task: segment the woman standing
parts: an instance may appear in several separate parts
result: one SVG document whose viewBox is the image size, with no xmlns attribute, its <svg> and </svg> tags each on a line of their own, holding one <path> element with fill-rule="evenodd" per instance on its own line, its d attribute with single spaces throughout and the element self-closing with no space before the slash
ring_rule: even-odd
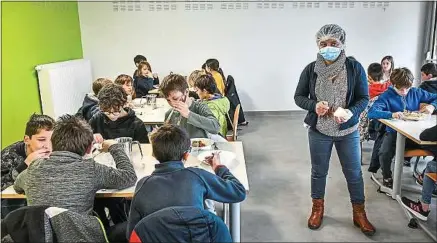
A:
<svg viewBox="0 0 437 243">
<path fill-rule="evenodd" d="M 383 77 L 382 81 L 389 81 L 390 77 L 391 74 L 394 68 L 394 61 L 392 56 L 386 56 L 381 60 L 381 64 L 383 69 Z"/>
<path fill-rule="evenodd" d="M 360 114 L 365 108 L 369 100 L 366 74 L 361 64 L 355 60 L 346 57 L 344 49 L 346 34 L 340 26 L 333 24 L 329 24 L 322 27 L 316 34 L 316 39 L 319 50 L 316 61 L 311 63 L 303 70 L 294 96 L 296 104 L 300 107 L 309 111 L 304 121 L 309 127 L 308 133 L 312 167 L 311 172 L 311 196 L 313 200 L 312 212 L 307 224 L 310 229 L 316 229 L 321 226 L 324 212 L 324 199 L 327 174 L 333 145 L 335 145 L 347 183 L 353 208 L 353 222 L 365 235 L 372 235 L 376 232 L 372 224 L 368 221 L 364 207 L 365 198 L 364 193 L 364 186 L 360 162 L 360 137 L 357 129 Z"/>
</svg>

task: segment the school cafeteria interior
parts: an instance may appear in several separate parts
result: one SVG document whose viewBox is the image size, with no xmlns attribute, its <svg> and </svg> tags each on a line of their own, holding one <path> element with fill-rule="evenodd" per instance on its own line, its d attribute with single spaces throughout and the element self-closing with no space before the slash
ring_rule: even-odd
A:
<svg viewBox="0 0 437 243">
<path fill-rule="evenodd" d="M 142 1 L 138 0 L 90 1 L 1 1 L 1 237 L 3 242 L 283 242 L 437 242 L 437 169 L 437 1 L 296 1 L 274 0 L 240 1 Z"/>
</svg>

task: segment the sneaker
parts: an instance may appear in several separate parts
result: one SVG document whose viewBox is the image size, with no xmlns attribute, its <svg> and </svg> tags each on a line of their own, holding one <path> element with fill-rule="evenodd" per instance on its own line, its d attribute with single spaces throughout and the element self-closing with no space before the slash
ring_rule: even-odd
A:
<svg viewBox="0 0 437 243">
<path fill-rule="evenodd" d="M 383 186 L 391 189 L 393 188 L 393 179 L 391 178 L 387 178 L 389 179 L 383 179 Z"/>
<path fill-rule="evenodd" d="M 404 197 L 401 198 L 402 204 L 409 212 L 410 212 L 419 219 L 425 221 L 427 221 L 427 218 L 430 212 L 431 211 L 424 212 L 426 211 L 423 211 L 421 202 L 419 201 L 416 202 Z"/>
</svg>

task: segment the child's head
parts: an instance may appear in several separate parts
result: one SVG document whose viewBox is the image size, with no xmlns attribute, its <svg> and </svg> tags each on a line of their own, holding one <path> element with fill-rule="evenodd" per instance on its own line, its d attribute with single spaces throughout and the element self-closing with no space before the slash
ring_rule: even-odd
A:
<svg viewBox="0 0 437 243">
<path fill-rule="evenodd" d="M 121 86 L 115 84 L 111 84 L 104 87 L 98 94 L 99 104 L 100 109 L 110 120 L 114 121 L 118 119 L 122 115 L 123 109 L 127 102 L 127 94 Z"/>
<path fill-rule="evenodd" d="M 33 114 L 30 118 L 26 125 L 24 140 L 25 145 L 26 143 L 27 153 L 29 154 L 41 149 L 46 149 L 50 152 L 52 149 L 51 139 L 53 131 L 53 127 L 56 125 L 54 119 L 46 115 Z"/>
<path fill-rule="evenodd" d="M 148 72 L 152 72 L 150 64 L 146 61 L 143 61 L 138 64 L 138 75 L 146 76 Z"/>
<path fill-rule="evenodd" d="M 188 84 L 184 77 L 178 74 L 172 74 L 165 77 L 161 85 L 160 86 L 160 90 L 170 105 L 173 107 L 173 104 L 178 101 L 186 102 L 188 95 Z"/>
<path fill-rule="evenodd" d="M 219 66 L 219 61 L 216 59 L 208 59 L 205 64 L 207 65 L 205 67 L 207 72 L 215 71 L 218 72 L 220 67 Z"/>
<path fill-rule="evenodd" d="M 381 61 L 381 63 L 383 70 L 384 73 L 391 73 L 393 71 L 394 67 L 394 61 L 392 56 L 385 56 Z"/>
<path fill-rule="evenodd" d="M 133 80 L 130 76 L 125 74 L 121 74 L 115 79 L 114 83 L 123 87 L 123 88 L 128 95 L 132 95 L 133 97 Z"/>
<path fill-rule="evenodd" d="M 156 131 L 150 135 L 150 140 L 152 147 L 153 152 L 153 156 L 161 163 L 171 161 L 178 161 L 187 159 L 191 144 L 190 139 L 186 131 L 178 126 L 169 124 L 165 124 Z"/>
<path fill-rule="evenodd" d="M 198 95 L 200 99 L 207 99 L 208 97 L 216 92 L 217 88 L 214 78 L 208 75 L 203 75 L 196 79 L 194 86 Z"/>
<path fill-rule="evenodd" d="M 437 64 L 433 63 L 427 63 L 421 67 L 421 80 L 424 81 L 437 77 Z"/>
<path fill-rule="evenodd" d="M 66 114 L 58 118 L 58 119 L 54 128 L 52 137 L 53 151 L 66 151 L 74 153 L 83 156 L 91 151 L 92 144 L 94 139 L 93 136 L 93 131 L 90 125 L 84 120 L 79 117 L 71 115 Z"/>
<path fill-rule="evenodd" d="M 399 95 L 404 96 L 406 96 L 414 81 L 414 77 L 411 71 L 407 68 L 395 68 L 390 76 L 390 80 L 393 86 Z"/>
<path fill-rule="evenodd" d="M 194 71 L 189 75 L 188 80 L 188 84 L 190 88 L 194 87 L 195 80 L 200 77 L 200 76 L 204 74 L 204 71 L 202 70 L 196 70 Z"/>
<path fill-rule="evenodd" d="M 92 87 L 94 94 L 97 96 L 100 90 L 105 86 L 113 83 L 112 81 L 106 78 L 98 78 L 93 82 Z"/>
<path fill-rule="evenodd" d="M 368 80 L 371 82 L 378 82 L 383 79 L 383 69 L 381 64 L 377 63 L 373 63 L 371 64 L 370 64 L 367 71 L 368 73 Z"/>
<path fill-rule="evenodd" d="M 145 56 L 141 55 L 136 55 L 134 58 L 134 62 L 137 67 L 138 67 L 139 63 L 143 61 L 147 61 L 147 58 Z"/>
</svg>

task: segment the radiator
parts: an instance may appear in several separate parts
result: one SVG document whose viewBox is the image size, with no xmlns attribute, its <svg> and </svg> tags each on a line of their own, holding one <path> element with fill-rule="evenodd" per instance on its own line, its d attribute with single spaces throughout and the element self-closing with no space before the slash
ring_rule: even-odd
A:
<svg viewBox="0 0 437 243">
<path fill-rule="evenodd" d="M 82 105 L 83 100 L 86 94 L 92 90 L 92 78 L 91 63 L 89 60 L 81 59 L 39 65 L 35 67 L 38 74 L 38 81 L 42 111 L 43 114 L 48 115 L 56 119 L 60 116 L 66 114 L 75 114 Z"/>
</svg>

